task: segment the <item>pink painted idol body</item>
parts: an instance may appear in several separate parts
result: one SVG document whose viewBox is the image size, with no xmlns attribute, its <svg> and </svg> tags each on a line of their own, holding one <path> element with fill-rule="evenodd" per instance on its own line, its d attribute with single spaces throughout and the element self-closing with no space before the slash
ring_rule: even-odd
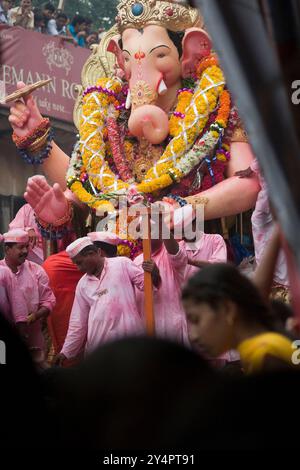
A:
<svg viewBox="0 0 300 470">
<path fill-rule="evenodd" d="M 119 206 L 118 196 L 123 196 L 130 207 L 134 202 L 130 196 L 133 190 L 141 199 L 161 201 L 168 195 L 169 204 L 178 205 L 175 195 L 195 204 L 205 204 L 205 220 L 239 213 L 254 207 L 259 188 L 257 175 L 242 180 L 234 174 L 252 163 L 253 155 L 239 121 L 236 108 L 226 87 L 225 78 L 216 56 L 212 51 L 211 39 L 203 28 L 203 21 L 198 10 L 173 2 L 155 0 L 135 2 L 124 0 L 119 2 L 116 34 L 107 36 L 105 55 L 110 64 L 115 54 L 116 66 L 94 73 L 99 79 L 88 76 L 93 56 L 85 69 L 87 86 L 79 98 L 76 109 L 78 115 L 79 141 L 71 159 L 56 145 L 50 132 L 51 123 L 43 118 L 32 96 L 26 97 L 24 103 L 18 102 L 12 107 L 9 119 L 14 131 L 14 142 L 29 154 L 37 145 L 34 137 L 39 135 L 39 149 L 50 148 L 42 157 L 43 172 L 54 184 L 53 189 L 42 176 L 35 176 L 28 181 L 25 197 L 43 223 L 59 229 L 73 219 L 67 202 L 72 198 L 81 207 L 88 206 L 90 211 L 94 209 L 100 217 L 105 212 L 118 214 Z M 19 89 L 25 85 L 19 82 Z"/>
</svg>

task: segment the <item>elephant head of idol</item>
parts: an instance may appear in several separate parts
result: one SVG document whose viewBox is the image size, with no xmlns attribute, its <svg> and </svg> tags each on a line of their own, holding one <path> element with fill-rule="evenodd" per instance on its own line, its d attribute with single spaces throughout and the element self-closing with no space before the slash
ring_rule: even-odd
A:
<svg viewBox="0 0 300 470">
<path fill-rule="evenodd" d="M 126 108 L 131 110 L 128 126 L 131 134 L 139 138 L 144 138 L 153 144 L 158 144 L 164 141 L 169 133 L 169 126 L 168 113 L 173 107 L 176 101 L 178 91 L 182 86 L 182 79 L 193 76 L 200 60 L 211 53 L 211 41 L 206 32 L 202 29 L 203 23 L 198 11 L 194 9 L 175 2 L 150 0 L 124 0 L 119 3 L 117 20 L 120 36 L 111 40 L 108 50 L 116 55 L 118 65 L 129 84 L 129 92 L 127 97 Z"/>
</svg>

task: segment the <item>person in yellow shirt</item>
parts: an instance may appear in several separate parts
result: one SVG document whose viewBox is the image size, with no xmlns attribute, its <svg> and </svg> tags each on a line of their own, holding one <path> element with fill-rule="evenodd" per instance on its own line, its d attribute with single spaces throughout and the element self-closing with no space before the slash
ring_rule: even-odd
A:
<svg viewBox="0 0 300 470">
<path fill-rule="evenodd" d="M 293 367 L 292 359 L 294 351 L 291 340 L 285 336 L 274 331 L 272 316 L 267 303 L 262 296 L 260 292 L 251 281 L 240 273 L 237 268 L 228 264 L 215 264 L 205 268 L 191 278 L 183 291 L 183 302 L 188 322 L 190 341 L 211 355 L 217 357 L 229 350 L 234 349 L 239 352 L 244 372 L 248 374 L 289 367 Z"/>
</svg>

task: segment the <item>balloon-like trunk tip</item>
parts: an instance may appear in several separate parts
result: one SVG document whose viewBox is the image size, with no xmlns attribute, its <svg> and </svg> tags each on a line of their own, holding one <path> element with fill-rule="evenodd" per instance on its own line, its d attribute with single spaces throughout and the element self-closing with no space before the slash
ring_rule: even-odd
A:
<svg viewBox="0 0 300 470">
<path fill-rule="evenodd" d="M 153 105 L 144 105 L 133 110 L 129 119 L 128 124 L 129 129 L 132 135 L 138 138 L 144 138 L 153 144 L 160 144 L 165 140 L 169 133 L 169 126 L 168 117 L 166 113 L 161 109 L 157 106 Z"/>
</svg>

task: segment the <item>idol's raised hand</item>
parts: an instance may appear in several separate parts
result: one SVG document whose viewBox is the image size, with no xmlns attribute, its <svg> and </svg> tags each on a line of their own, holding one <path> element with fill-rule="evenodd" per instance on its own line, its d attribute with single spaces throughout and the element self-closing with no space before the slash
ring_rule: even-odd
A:
<svg viewBox="0 0 300 470">
<path fill-rule="evenodd" d="M 43 118 L 38 108 L 32 95 L 26 95 L 23 100 L 16 101 L 13 105 L 10 110 L 9 121 L 14 131 L 18 137 L 24 137 L 37 127 L 41 122 Z M 20 89 L 24 88 L 26 86 L 24 82 L 17 82 L 17 88 Z"/>
<path fill-rule="evenodd" d="M 59 185 L 55 183 L 53 187 L 48 184 L 44 176 L 38 175 L 29 178 L 24 196 L 26 200 L 34 210 L 37 217 L 49 223 L 53 223 L 65 216 L 68 211 L 68 201 Z"/>
</svg>

